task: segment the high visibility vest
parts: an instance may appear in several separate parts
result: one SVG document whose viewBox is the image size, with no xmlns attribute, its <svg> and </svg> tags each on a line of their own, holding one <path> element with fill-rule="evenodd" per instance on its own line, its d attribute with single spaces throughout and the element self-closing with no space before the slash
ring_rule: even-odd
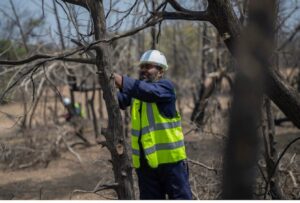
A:
<svg viewBox="0 0 300 203">
<path fill-rule="evenodd" d="M 74 105 L 75 109 L 76 115 L 81 117 L 84 118 L 85 118 L 85 111 L 81 108 L 80 104 L 76 102 Z"/>
<path fill-rule="evenodd" d="M 148 103 L 135 99 L 133 100 L 131 116 L 132 122 L 131 136 L 132 146 L 132 154 L 133 164 L 134 168 L 140 168 L 140 154 L 139 137 L 141 142 L 145 156 L 149 166 L 153 168 L 157 168 L 159 164 L 170 163 L 174 163 L 186 159 L 186 155 L 184 143 L 184 139 L 181 126 L 181 117 L 177 112 L 175 118 L 167 118 L 160 114 L 158 109 L 156 103 Z"/>
</svg>

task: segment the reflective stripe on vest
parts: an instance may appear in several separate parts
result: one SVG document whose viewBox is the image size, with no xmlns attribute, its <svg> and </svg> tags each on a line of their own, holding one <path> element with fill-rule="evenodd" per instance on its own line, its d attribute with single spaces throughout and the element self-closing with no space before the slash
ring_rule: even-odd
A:
<svg viewBox="0 0 300 203">
<path fill-rule="evenodd" d="M 180 127 L 181 125 L 181 121 L 176 121 L 178 122 L 166 123 L 162 123 L 154 124 L 154 127 L 152 128 L 148 127 L 150 126 L 144 127 L 141 131 L 141 135 L 143 135 L 152 132 L 150 131 L 159 130 L 169 129 L 171 128 Z M 140 131 L 132 129 L 131 132 L 132 136 L 134 136 L 139 137 Z"/>
<path fill-rule="evenodd" d="M 139 160 L 140 152 L 138 141 L 141 135 L 141 141 L 146 159 L 151 167 L 156 168 L 159 164 L 166 163 L 173 163 L 182 160 L 186 158 L 183 136 L 181 126 L 181 120 L 179 114 L 174 118 L 168 118 L 161 116 L 155 103 L 150 103 L 142 102 L 134 98 L 132 109 L 132 127 L 133 127 L 131 131 L 132 135 L 132 150 L 133 164 L 135 168 L 139 168 L 140 164 Z"/>
</svg>

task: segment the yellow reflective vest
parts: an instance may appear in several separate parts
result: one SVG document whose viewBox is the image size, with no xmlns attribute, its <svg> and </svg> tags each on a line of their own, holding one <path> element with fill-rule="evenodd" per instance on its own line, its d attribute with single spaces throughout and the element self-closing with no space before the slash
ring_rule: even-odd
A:
<svg viewBox="0 0 300 203">
<path fill-rule="evenodd" d="M 137 99 L 133 100 L 131 116 L 132 122 L 131 138 L 132 144 L 132 154 L 133 164 L 134 168 L 140 168 L 140 157 L 139 138 L 140 138 L 144 153 L 149 166 L 153 168 L 157 168 L 159 164 L 170 163 L 174 163 L 186 159 L 186 155 L 184 143 L 184 139 L 181 126 L 181 118 L 178 113 L 174 118 L 167 118 L 160 114 L 158 109 L 156 103 L 151 103 L 143 102 Z"/>
</svg>

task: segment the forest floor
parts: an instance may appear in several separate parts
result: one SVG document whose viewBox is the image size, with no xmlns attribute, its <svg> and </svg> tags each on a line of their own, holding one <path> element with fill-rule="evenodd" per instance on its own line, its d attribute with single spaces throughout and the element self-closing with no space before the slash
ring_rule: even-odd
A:
<svg viewBox="0 0 300 203">
<path fill-rule="evenodd" d="M 96 199 L 116 199 L 116 194 L 111 190 L 102 191 L 97 193 L 87 193 L 77 192 L 74 190 L 81 190 L 92 191 L 99 182 L 102 184 L 113 182 L 113 174 L 111 164 L 109 163 L 110 155 L 107 149 L 96 144 L 91 128 L 85 131 L 85 137 L 89 139 L 92 145 L 88 147 L 79 145 L 73 148 L 76 153 L 80 156 L 81 161 L 63 145 L 59 145 L 59 150 L 51 148 L 57 140 L 57 131 L 55 126 L 38 126 L 28 132 L 22 132 L 15 127 L 11 127 L 13 122 L 4 117 L 0 117 L 0 151 L 1 155 L 0 166 L 0 199 L 12 199 L 16 200 L 37 199 L 50 200 L 65 199 L 87 200 Z M 202 163 L 216 170 L 209 170 L 191 162 L 189 164 L 191 185 L 195 199 L 216 199 L 220 198 L 220 187 L 223 147 L 226 139 L 224 135 L 219 133 L 209 133 L 202 131 L 188 133 L 185 137 L 186 147 L 189 159 Z M 299 155 L 300 149 L 300 144 L 295 144 L 288 151 L 279 167 L 281 174 L 285 177 L 281 180 L 283 189 L 286 194 L 286 199 L 295 199 L 300 198 L 300 190 L 298 184 L 300 184 L 300 159 Z M 283 127 L 277 127 L 276 132 L 277 149 L 279 153 L 292 140 L 300 135 L 300 131 L 288 124 Z M 0 106 L 0 110 L 5 110 L 17 108 L 17 106 L 12 105 Z M 184 121 L 183 126 L 184 132 L 188 132 L 191 128 L 191 125 Z M 138 195 L 137 183 L 135 173 L 133 173 L 135 182 L 135 191 Z M 72 137 L 68 137 L 67 142 L 75 141 Z M 188 120 L 188 114 L 191 113 L 187 111 L 184 120 Z"/>
</svg>

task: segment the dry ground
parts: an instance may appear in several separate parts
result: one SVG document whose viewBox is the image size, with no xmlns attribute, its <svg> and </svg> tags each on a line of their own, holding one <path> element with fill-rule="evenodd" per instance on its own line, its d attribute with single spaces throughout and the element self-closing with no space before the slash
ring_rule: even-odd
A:
<svg viewBox="0 0 300 203">
<path fill-rule="evenodd" d="M 110 183 L 113 181 L 112 168 L 108 161 L 110 157 L 109 152 L 95 143 L 93 135 L 90 130 L 86 130 L 85 136 L 93 143 L 91 147 L 86 147 L 78 146 L 73 149 L 81 156 L 82 163 L 79 162 L 78 158 L 64 147 L 64 145 L 59 145 L 59 149 L 46 148 L 54 143 L 58 136 L 55 127 L 38 125 L 28 133 L 19 132 L 16 127 L 11 127 L 13 122 L 5 116 L 0 116 L 0 147 L 2 155 L 6 153 L 7 156 L 0 161 L 0 199 L 116 199 L 116 194 L 112 191 L 102 191 L 97 194 L 89 193 L 72 193 L 76 189 L 87 190 L 92 190 L 98 182 L 105 183 Z M 216 169 L 217 173 L 192 163 L 189 164 L 190 168 L 190 181 L 195 199 L 216 199 L 220 198 L 220 184 L 222 161 L 222 150 L 226 139 L 224 136 L 227 130 L 221 129 L 217 130 L 213 125 L 225 125 L 227 116 L 222 112 L 214 112 L 219 115 L 213 118 L 214 123 L 197 132 L 188 133 L 185 138 L 186 142 L 188 157 L 191 159 L 205 164 Z M 300 150 L 299 144 L 295 144 L 289 149 L 280 166 L 281 181 L 282 187 L 288 199 L 296 199 L 300 198 L 300 191 L 299 187 L 300 179 L 299 166 L 300 160 L 298 154 Z M 294 129 L 290 124 L 283 127 L 277 128 L 277 147 L 280 153 L 291 140 L 300 135 L 299 130 Z M 20 104 L 9 104 L 11 105 L 0 106 L 0 111 L 13 112 L 17 114 L 22 113 Z M 183 124 L 185 134 L 194 127 L 188 121 L 189 116 L 191 109 L 184 109 Z M 42 160 L 31 166 L 25 167 L 38 156 Z M 258 193 L 262 183 L 258 181 Z M 71 143 L 73 139 L 69 137 L 67 141 Z M 40 153 L 35 153 L 30 150 L 35 150 Z M 135 185 L 136 193 L 138 192 L 136 184 Z M 210 116 L 215 116 L 212 112 Z M 18 159 L 15 157 L 22 157 Z"/>
</svg>

